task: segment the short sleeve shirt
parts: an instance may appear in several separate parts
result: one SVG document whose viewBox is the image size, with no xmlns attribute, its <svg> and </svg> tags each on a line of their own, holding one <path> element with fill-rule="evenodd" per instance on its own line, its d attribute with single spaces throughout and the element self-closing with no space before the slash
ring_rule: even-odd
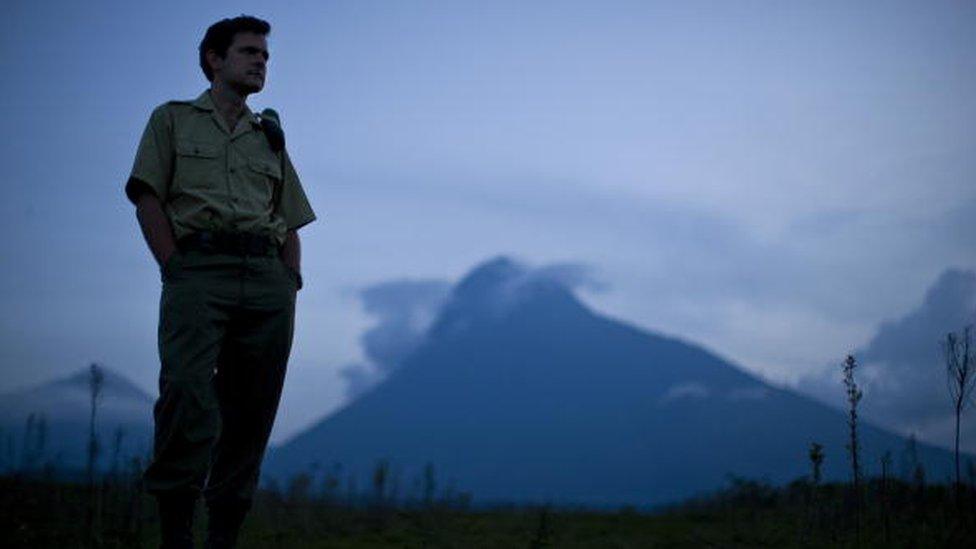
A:
<svg viewBox="0 0 976 549">
<path fill-rule="evenodd" d="M 142 136 L 130 177 L 125 188 L 129 201 L 136 202 L 138 183 L 145 184 L 160 199 L 177 239 L 199 230 L 246 232 L 269 235 L 279 246 L 284 243 L 286 231 L 300 228 L 316 219 L 297 174 L 286 151 L 274 153 L 261 127 L 259 118 L 246 107 L 236 127 L 230 130 L 215 108 L 208 89 L 193 101 L 172 101 L 155 108 Z"/>
</svg>

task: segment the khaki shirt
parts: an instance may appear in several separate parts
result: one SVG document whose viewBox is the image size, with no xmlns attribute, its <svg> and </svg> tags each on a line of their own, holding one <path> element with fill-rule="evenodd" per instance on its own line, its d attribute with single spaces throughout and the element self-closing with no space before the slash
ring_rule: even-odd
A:
<svg viewBox="0 0 976 549">
<path fill-rule="evenodd" d="M 300 228 L 316 219 L 286 151 L 282 151 L 283 158 L 273 152 L 260 125 L 259 118 L 246 107 L 236 127 L 231 131 L 215 107 L 208 89 L 193 101 L 172 101 L 155 108 L 141 139 L 130 178 L 126 185 L 126 194 L 133 203 L 137 201 L 136 184 L 145 183 L 159 198 L 177 239 L 199 230 L 247 232 L 270 235 L 279 246 L 284 243 L 286 231 Z M 273 203 L 276 194 L 280 194 L 277 206 Z"/>
</svg>

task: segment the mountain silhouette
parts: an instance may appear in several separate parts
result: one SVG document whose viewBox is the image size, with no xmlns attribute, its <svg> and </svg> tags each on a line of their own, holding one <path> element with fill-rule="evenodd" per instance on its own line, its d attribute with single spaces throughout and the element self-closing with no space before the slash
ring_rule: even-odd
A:
<svg viewBox="0 0 976 549">
<path fill-rule="evenodd" d="M 508 502 L 602 507 L 627 504 L 643 507 L 675 501 L 722 486 L 730 474 L 782 483 L 808 473 L 807 452 L 812 441 L 825 445 L 824 473 L 828 479 L 848 478 L 846 415 L 799 394 L 770 385 L 698 345 L 640 329 L 592 312 L 558 281 L 501 256 L 476 267 L 456 285 L 421 344 L 382 383 L 270 452 L 264 468 L 265 478 L 283 479 L 336 464 L 360 486 L 369 486 L 374 466 L 385 458 L 400 481 L 399 494 L 415 495 L 425 464 L 432 463 L 439 486 L 472 493 L 475 505 Z M 862 424 L 863 463 L 870 474 L 885 451 L 900 456 L 906 442 L 896 435 Z M 933 480 L 948 475 L 951 459 L 948 452 L 919 444 L 919 455 Z"/>
<path fill-rule="evenodd" d="M 943 345 L 948 332 L 960 334 L 966 325 L 976 325 L 976 271 L 948 267 L 937 276 L 925 293 L 920 303 L 900 316 L 880 323 L 872 337 L 855 354 L 863 363 L 860 369 L 864 396 L 861 416 L 902 434 L 914 433 L 921 439 L 945 448 L 952 448 L 954 443 L 955 416 L 949 396 Z M 841 378 L 839 369 L 808 374 L 796 384 L 799 390 L 833 406 L 844 408 L 844 395 L 835 390 Z M 964 412 L 961 424 L 961 449 L 976 453 L 976 423 Z"/>
<path fill-rule="evenodd" d="M 87 466 L 90 415 L 91 411 L 90 370 L 85 368 L 70 376 L 21 391 L 0 395 L 0 427 L 6 436 L 2 470 L 36 471 L 49 466 L 63 476 L 76 475 Z M 96 428 L 99 449 L 96 466 L 105 471 L 114 465 L 125 466 L 128 459 L 134 456 L 147 456 L 151 447 L 153 398 L 117 372 L 100 367 L 103 378 L 97 405 Z M 122 432 L 116 456 L 116 436 Z"/>
</svg>

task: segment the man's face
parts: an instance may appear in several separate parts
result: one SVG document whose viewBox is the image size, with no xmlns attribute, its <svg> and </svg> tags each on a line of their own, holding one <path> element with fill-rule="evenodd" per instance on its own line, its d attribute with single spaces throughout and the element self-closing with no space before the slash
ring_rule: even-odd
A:
<svg viewBox="0 0 976 549">
<path fill-rule="evenodd" d="M 212 49 L 208 54 L 208 60 L 213 68 L 214 82 L 219 79 L 224 84 L 236 90 L 243 95 L 260 92 L 263 88 L 266 75 L 266 66 L 269 55 L 265 36 L 249 32 L 236 33 L 225 58 L 220 58 Z"/>
</svg>

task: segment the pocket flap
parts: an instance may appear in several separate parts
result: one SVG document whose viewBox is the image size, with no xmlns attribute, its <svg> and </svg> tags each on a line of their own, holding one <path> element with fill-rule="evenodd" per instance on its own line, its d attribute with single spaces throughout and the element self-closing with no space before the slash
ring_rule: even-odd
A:
<svg viewBox="0 0 976 549">
<path fill-rule="evenodd" d="M 184 156 L 206 158 L 216 158 L 219 153 L 217 146 L 213 144 L 204 142 L 182 141 L 178 141 L 176 144 L 177 155 Z"/>
<path fill-rule="evenodd" d="M 281 179 L 281 170 L 277 162 L 271 162 L 263 160 L 251 159 L 248 164 L 251 169 L 259 173 L 261 173 L 276 179 Z"/>
</svg>

